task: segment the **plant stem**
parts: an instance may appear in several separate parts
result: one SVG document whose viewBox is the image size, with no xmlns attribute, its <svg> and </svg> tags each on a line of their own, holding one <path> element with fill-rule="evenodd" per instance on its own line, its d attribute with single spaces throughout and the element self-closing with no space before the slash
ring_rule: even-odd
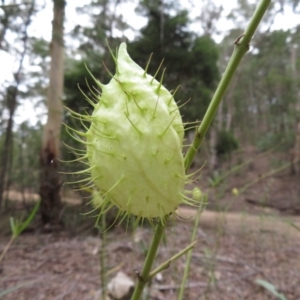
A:
<svg viewBox="0 0 300 300">
<path fill-rule="evenodd" d="M 5 247 L 1 255 L 0 256 L 0 264 L 1 262 L 9 249 L 12 244 L 16 238 L 14 235 L 12 235 L 9 241 Z"/>
<path fill-rule="evenodd" d="M 149 279 L 149 276 L 152 265 L 156 256 L 157 250 L 158 248 L 163 235 L 165 226 L 161 220 L 160 220 L 156 226 L 152 240 L 150 247 L 147 254 L 141 274 L 138 274 L 138 282 L 134 291 L 134 293 L 131 299 L 132 300 L 140 300 L 143 290 Z"/>
<path fill-rule="evenodd" d="M 100 260 L 101 272 L 100 277 L 101 275 L 102 294 L 102 298 L 105 299 L 106 297 L 106 262 L 105 264 L 106 253 L 106 214 L 104 213 L 101 218 L 101 229 L 98 231 L 102 230 L 101 234 L 102 240 L 101 245 Z"/>
<path fill-rule="evenodd" d="M 149 274 L 149 278 L 153 278 L 155 275 L 164 270 L 168 268 L 172 262 L 176 260 L 182 256 L 187 253 L 191 253 L 192 252 L 191 250 L 195 247 L 196 241 L 193 241 L 192 243 L 182 250 L 166 261 L 159 266 L 155 269 Z"/>
<path fill-rule="evenodd" d="M 186 155 L 184 163 L 186 171 L 190 168 L 195 155 L 199 148 L 215 115 L 218 107 L 225 93 L 236 70 L 242 58 L 249 48 L 249 44 L 252 37 L 269 5 L 272 0 L 261 0 L 243 36 L 237 39 L 235 43 L 236 47 L 220 82 L 210 104 L 200 125 L 197 129 L 193 142 Z M 156 227 L 152 241 L 146 258 L 144 264 L 142 272 L 138 278 L 138 282 L 131 300 L 140 300 L 144 288 L 149 278 L 149 274 L 157 252 L 158 247 L 164 232 L 164 224 L 160 220 Z"/>
<path fill-rule="evenodd" d="M 184 295 L 185 288 L 189 273 L 192 255 L 192 251 L 189 251 L 187 255 L 187 256 L 184 273 L 180 289 L 180 291 L 178 296 L 178 300 L 182 300 Z M 192 235 L 191 240 L 194 241 L 196 237 L 198 226 L 200 219 L 201 214 L 204 208 L 207 203 L 207 196 L 203 196 L 200 203 L 199 208 L 198 208 L 194 224 L 193 232 Z"/>
<path fill-rule="evenodd" d="M 219 84 L 207 110 L 203 119 L 197 130 L 192 144 L 188 150 L 185 159 L 185 168 L 189 169 L 196 154 L 207 132 L 210 125 L 213 120 L 216 113 L 219 105 L 228 87 L 241 60 L 249 48 L 249 44 L 259 24 L 269 5 L 272 0 L 261 0 L 254 13 L 244 34 L 235 41 L 235 48 L 230 60 Z"/>
</svg>

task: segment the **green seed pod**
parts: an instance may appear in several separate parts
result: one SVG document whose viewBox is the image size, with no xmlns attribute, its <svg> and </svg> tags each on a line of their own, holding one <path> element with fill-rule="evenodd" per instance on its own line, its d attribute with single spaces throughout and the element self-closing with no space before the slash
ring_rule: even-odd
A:
<svg viewBox="0 0 300 300">
<path fill-rule="evenodd" d="M 183 195 L 185 180 L 185 175 L 182 146 L 184 131 L 182 120 L 177 106 L 171 93 L 159 82 L 134 62 L 127 53 L 126 44 L 122 43 L 119 48 L 115 59 L 116 67 L 116 73 L 107 85 L 95 81 L 102 91 L 98 102 L 93 104 L 94 110 L 91 116 L 82 116 L 72 113 L 92 123 L 85 134 L 80 134 L 85 136 L 86 152 L 84 156 L 91 167 L 87 170 L 99 193 L 94 197 L 99 197 L 103 211 L 115 204 L 125 215 L 132 214 L 142 218 L 152 219 L 157 217 L 162 218 L 174 212 L 180 203 L 188 199 Z"/>
<path fill-rule="evenodd" d="M 202 192 L 199 188 L 195 187 L 192 191 L 193 199 L 199 201 L 200 201 L 202 196 Z"/>
</svg>

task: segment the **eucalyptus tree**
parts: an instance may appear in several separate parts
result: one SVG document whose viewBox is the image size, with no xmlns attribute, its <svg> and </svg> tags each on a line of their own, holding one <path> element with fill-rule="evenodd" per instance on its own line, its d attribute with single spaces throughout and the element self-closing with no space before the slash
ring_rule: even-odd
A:
<svg viewBox="0 0 300 300">
<path fill-rule="evenodd" d="M 47 100 L 48 108 L 48 119 L 43 131 L 42 144 L 42 148 L 40 154 L 41 169 L 40 184 L 41 206 L 41 217 L 43 223 L 59 222 L 59 210 L 61 206 L 60 189 L 62 183 L 61 182 L 58 172 L 59 168 L 60 148 L 61 123 L 63 111 L 62 99 L 63 95 L 64 63 L 64 28 L 63 28 L 65 9 L 65 0 L 53 0 L 53 12 L 52 35 L 50 50 L 51 63 L 50 70 L 50 77 Z"/>
</svg>

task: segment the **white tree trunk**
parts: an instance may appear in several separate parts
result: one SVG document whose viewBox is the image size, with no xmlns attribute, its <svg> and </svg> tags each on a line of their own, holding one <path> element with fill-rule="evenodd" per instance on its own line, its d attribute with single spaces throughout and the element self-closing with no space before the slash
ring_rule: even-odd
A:
<svg viewBox="0 0 300 300">
<path fill-rule="evenodd" d="M 62 104 L 64 71 L 64 56 L 63 33 L 63 27 L 65 3 L 65 0 L 54 0 L 54 16 L 52 24 L 52 39 L 50 48 L 51 62 L 49 78 L 50 78 L 48 93 L 48 118 L 43 133 L 41 156 L 41 178 L 40 193 L 42 202 L 41 203 L 41 214 L 43 223 L 50 223 L 57 222 L 58 218 L 58 212 L 61 206 L 60 191 L 61 182 L 59 178 L 58 169 L 60 153 L 60 144 L 61 124 L 63 108 Z"/>
</svg>

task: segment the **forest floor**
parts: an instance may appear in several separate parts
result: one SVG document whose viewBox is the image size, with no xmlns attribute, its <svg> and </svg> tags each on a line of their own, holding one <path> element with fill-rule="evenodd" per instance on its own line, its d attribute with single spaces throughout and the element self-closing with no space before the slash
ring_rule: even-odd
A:
<svg viewBox="0 0 300 300">
<path fill-rule="evenodd" d="M 220 183 L 216 184 L 225 172 L 214 176 L 215 188 L 210 185 L 204 170 L 198 182 L 191 186 L 198 186 L 210 196 L 207 210 L 203 212 L 197 232 L 197 243 L 193 253 L 190 274 L 186 290 L 185 300 L 204 300 L 277 299 L 254 281 L 260 278 L 271 283 L 289 300 L 300 300 L 300 232 L 290 225 L 291 221 L 300 228 L 300 186 L 299 177 L 290 174 L 289 167 L 284 168 L 286 161 L 277 155 L 260 156 L 251 148 L 248 154 L 249 158 L 239 163 L 244 166 L 232 172 L 231 166 L 226 166 L 227 170 L 231 170 L 231 175 L 224 178 Z M 96 300 L 101 286 L 99 256 L 102 240 L 95 233 L 91 220 L 85 216 L 79 217 L 78 209 L 71 213 L 71 207 L 80 204 L 80 199 L 68 195 L 65 220 L 70 226 L 63 231 L 43 233 L 33 223 L 30 231 L 26 232 L 15 241 L 0 266 L 0 292 L 17 286 L 15 291 L 2 297 L 9 300 L 46 299 L 77 300 Z M 132 231 L 120 225 L 107 232 L 106 259 L 107 281 L 121 271 L 135 280 L 135 271 L 140 271 L 151 236 L 152 228 L 145 226 Z M 156 265 L 166 260 L 189 244 L 193 225 L 194 209 L 183 207 L 178 212 L 179 216 L 176 221 L 169 224 L 166 231 L 167 240 L 159 249 Z M 176 300 L 184 268 L 184 256 L 152 281 L 150 299 L 165 300 Z M 2 215 L 0 221 L 0 253 L 9 240 L 8 215 Z M 236 197 L 231 193 L 234 188 L 241 192 Z M 18 192 L 10 197 L 19 200 Z M 231 164 L 236 167 L 236 161 Z"/>
</svg>

